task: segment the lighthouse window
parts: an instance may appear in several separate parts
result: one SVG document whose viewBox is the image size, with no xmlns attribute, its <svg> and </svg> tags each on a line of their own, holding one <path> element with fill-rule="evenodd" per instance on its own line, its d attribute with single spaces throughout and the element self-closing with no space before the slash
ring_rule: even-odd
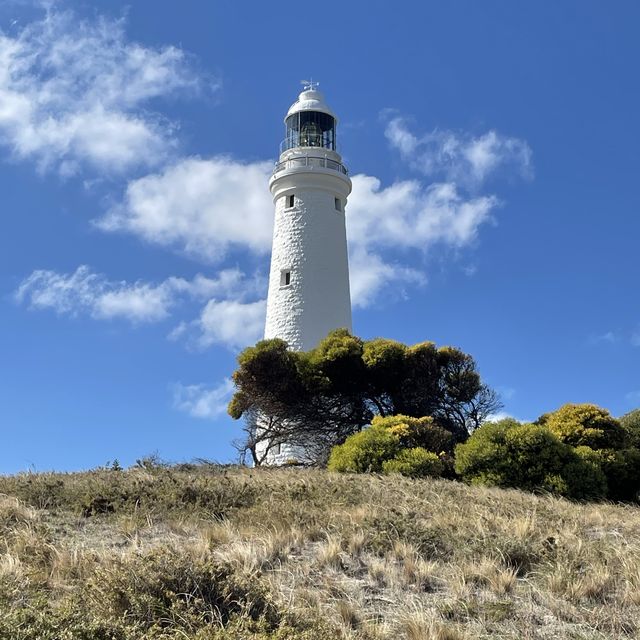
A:
<svg viewBox="0 0 640 640">
<path fill-rule="evenodd" d="M 322 112 L 308 111 L 301 111 L 293 114 L 286 119 L 286 138 L 284 142 L 284 148 L 287 149 L 298 147 L 319 147 L 336 150 L 335 135 L 336 126 L 335 119 L 330 115 Z"/>
<path fill-rule="evenodd" d="M 335 209 L 338 211 L 342 211 L 342 204 L 340 199 L 339 198 L 335 198 Z"/>
<path fill-rule="evenodd" d="M 294 207 L 294 196 L 293 194 L 291 195 L 287 195 L 286 198 L 286 206 L 287 208 L 291 208 Z"/>
<path fill-rule="evenodd" d="M 281 271 L 280 282 L 280 286 L 289 286 L 291 283 L 291 271 L 289 270 L 283 270 Z"/>
</svg>

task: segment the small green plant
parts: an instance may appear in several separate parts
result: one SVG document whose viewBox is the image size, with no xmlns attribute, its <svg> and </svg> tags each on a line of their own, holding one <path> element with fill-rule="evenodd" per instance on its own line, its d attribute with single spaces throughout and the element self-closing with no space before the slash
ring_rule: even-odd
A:
<svg viewBox="0 0 640 640">
<path fill-rule="evenodd" d="M 124 469 L 123 468 L 120 464 L 118 459 L 117 458 L 112 461 L 107 461 L 107 462 L 103 468 L 106 470 L 113 471 L 121 471 Z"/>
</svg>

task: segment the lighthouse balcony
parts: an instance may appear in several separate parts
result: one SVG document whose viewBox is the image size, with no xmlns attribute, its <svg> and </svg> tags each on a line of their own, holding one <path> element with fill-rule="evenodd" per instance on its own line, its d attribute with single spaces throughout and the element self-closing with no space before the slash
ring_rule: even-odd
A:
<svg viewBox="0 0 640 640">
<path fill-rule="evenodd" d="M 348 170 L 342 163 L 331 159 L 325 156 L 309 155 L 298 155 L 294 157 L 283 160 L 276 163 L 273 171 L 274 175 L 280 172 L 290 170 L 303 169 L 307 168 L 312 170 L 315 168 L 332 170 L 340 173 L 344 175 L 348 175 Z"/>
</svg>

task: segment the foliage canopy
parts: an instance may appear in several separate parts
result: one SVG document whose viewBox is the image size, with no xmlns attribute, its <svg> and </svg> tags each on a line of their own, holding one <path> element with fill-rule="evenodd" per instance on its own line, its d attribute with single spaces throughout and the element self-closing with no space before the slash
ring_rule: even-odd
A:
<svg viewBox="0 0 640 640">
<path fill-rule="evenodd" d="M 626 434 L 619 421 L 612 416 L 607 410 L 596 405 L 595 404 L 565 404 L 554 412 L 543 415 L 537 420 L 537 424 L 545 426 L 557 436 L 561 441 L 574 447 L 587 446 L 593 449 L 621 449 L 626 443 Z"/>
<path fill-rule="evenodd" d="M 256 445 L 262 441 L 263 459 L 270 447 L 282 442 L 303 446 L 310 462 L 323 462 L 332 447 L 370 423 L 374 415 L 387 416 L 398 414 L 414 417 L 430 416 L 457 441 L 462 441 L 492 413 L 500 407 L 496 394 L 482 382 L 472 356 L 452 347 L 437 347 L 429 341 L 411 346 L 383 338 L 365 341 L 342 329 L 331 332 L 315 349 L 305 352 L 294 352 L 280 339 L 263 340 L 243 351 L 238 358 L 238 367 L 233 375 L 236 391 L 229 405 L 229 413 L 234 419 L 246 418 L 246 439 L 238 446 L 252 455 L 254 464 L 261 464 Z M 259 419 L 260 428 L 254 428 Z"/>
</svg>

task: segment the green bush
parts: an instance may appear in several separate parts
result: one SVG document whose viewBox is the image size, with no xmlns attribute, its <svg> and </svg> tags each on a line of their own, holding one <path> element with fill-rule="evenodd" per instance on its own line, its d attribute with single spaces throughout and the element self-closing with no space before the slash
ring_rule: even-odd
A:
<svg viewBox="0 0 640 640">
<path fill-rule="evenodd" d="M 572 449 L 572 459 L 568 461 L 563 470 L 563 481 L 567 488 L 566 492 L 557 491 L 561 495 L 565 495 L 569 497 L 585 499 L 600 499 L 609 496 L 609 487 L 607 478 L 597 460 L 587 456 L 581 455 L 580 448 Z"/>
<path fill-rule="evenodd" d="M 629 446 L 640 449 L 640 409 L 636 409 L 626 414 L 619 419 L 621 425 L 627 436 Z"/>
<path fill-rule="evenodd" d="M 474 484 L 485 484 L 494 486 L 518 488 L 533 491 L 548 491 L 574 498 L 598 498 L 606 495 L 606 480 L 596 464 L 582 458 L 545 426 L 530 424 L 521 424 L 514 420 L 508 419 L 483 425 L 474 432 L 467 442 L 456 447 L 455 470 L 464 480 Z"/>
<path fill-rule="evenodd" d="M 395 457 L 400 448 L 400 439 L 383 426 L 373 424 L 372 426 L 347 438 L 343 444 L 332 448 L 328 463 L 328 469 L 333 471 L 362 473 L 367 472 L 380 472 L 384 462 Z"/>
<path fill-rule="evenodd" d="M 395 473 L 399 473 L 405 476 L 416 478 L 429 476 L 438 477 L 442 475 L 444 468 L 443 463 L 436 454 L 420 447 L 401 450 L 396 457 L 383 463 L 382 469 L 385 474 Z"/>
<path fill-rule="evenodd" d="M 608 488 L 608 497 L 614 500 L 636 500 L 640 491 L 640 450 L 633 448 L 619 450 L 609 449 L 592 450 L 589 446 L 576 447 L 576 453 L 583 459 L 598 467 L 606 477 Z"/>
<path fill-rule="evenodd" d="M 545 426 L 557 436 L 561 441 L 574 447 L 587 446 L 595 450 L 600 449 L 617 449 L 624 448 L 628 444 L 626 434 L 619 421 L 606 410 L 593 404 L 565 404 L 556 411 L 543 415 L 538 419 L 537 424 Z"/>
<path fill-rule="evenodd" d="M 608 489 L 607 497 L 616 500 L 635 500 L 640 490 L 640 451 L 637 447 L 640 442 L 640 411 L 632 412 L 618 421 L 607 410 L 592 404 L 566 404 L 556 411 L 542 416 L 538 421 L 556 434 L 561 441 L 576 448 L 576 452 L 581 459 L 598 468 L 606 477 Z"/>
<path fill-rule="evenodd" d="M 453 453 L 454 439 L 450 432 L 436 424 L 433 418 L 428 416 L 418 418 L 402 415 L 397 415 L 385 417 L 376 416 L 371 423 L 375 426 L 382 426 L 399 437 L 401 449 L 419 447 L 435 453 Z"/>
<path fill-rule="evenodd" d="M 403 450 L 418 449 L 428 452 L 432 452 L 439 463 L 439 471 L 437 475 L 441 475 L 446 465 L 438 459 L 438 453 L 446 454 L 452 452 L 453 438 L 451 434 L 434 423 L 431 417 L 416 418 L 400 415 L 384 417 L 378 416 L 374 418 L 370 427 L 347 438 L 344 443 L 333 448 L 327 465 L 330 470 L 344 472 L 382 472 L 385 463 L 395 459 Z M 428 475 L 434 475 L 435 466 L 431 465 Z M 403 462 L 410 463 L 408 458 Z M 447 459 L 445 454 L 442 458 Z"/>
</svg>

